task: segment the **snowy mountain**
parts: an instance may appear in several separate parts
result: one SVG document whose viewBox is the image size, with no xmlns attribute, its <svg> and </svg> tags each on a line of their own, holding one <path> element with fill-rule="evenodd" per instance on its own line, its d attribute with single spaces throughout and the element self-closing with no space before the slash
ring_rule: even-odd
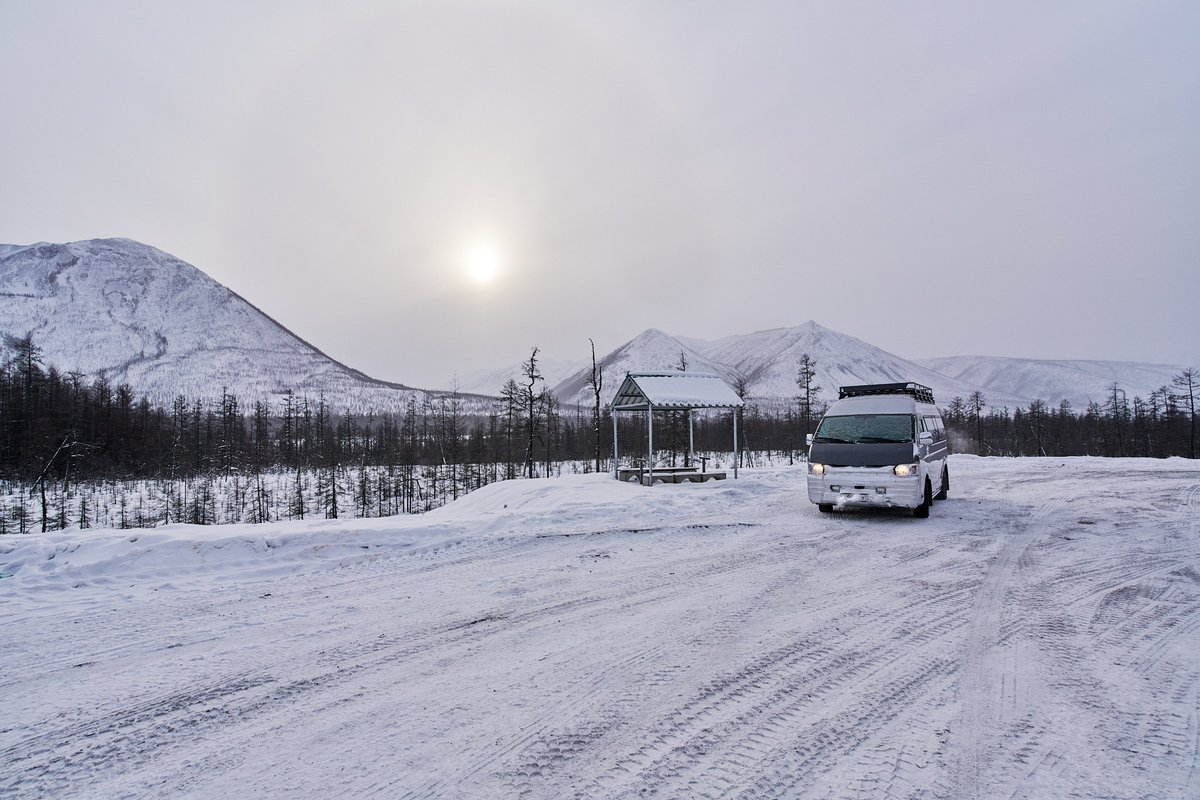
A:
<svg viewBox="0 0 1200 800">
<path fill-rule="evenodd" d="M 1043 360 L 978 356 L 954 356 L 917 360 L 918 364 L 964 382 L 978 385 L 990 402 L 992 393 L 1000 389 L 1025 398 L 1039 398 L 1056 407 L 1065 398 L 1076 412 L 1083 412 L 1091 400 L 1103 404 L 1110 393 L 1109 388 L 1115 381 L 1132 401 L 1133 397 L 1149 398 L 1151 393 L 1165 387 L 1170 388 L 1172 377 L 1182 372 L 1184 366 L 1126 362 L 1074 360 Z"/>
<path fill-rule="evenodd" d="M 400 410 L 411 400 L 421 402 L 438 395 L 372 378 L 329 357 L 196 268 L 153 247 L 122 238 L 60 244 L 0 245 L 0 339 L 31 334 L 42 351 L 45 365 L 91 377 L 104 373 L 113 384 L 125 383 L 164 406 L 178 395 L 213 398 L 224 388 L 246 404 L 261 398 L 275 402 L 288 388 L 314 399 L 322 393 L 333 408 L 352 412 Z M 932 387 L 941 405 L 981 390 L 990 406 L 1020 407 L 1038 398 L 1055 405 L 1064 398 L 1080 411 L 1093 399 L 1102 402 L 1114 381 L 1131 397 L 1147 397 L 1181 371 L 1181 366 L 1099 361 L 1048 361 L 985 357 L 955 357 L 906 360 L 863 341 L 810 321 L 797 326 L 709 340 L 675 336 L 651 328 L 599 359 L 605 371 L 604 400 L 609 400 L 627 371 L 676 370 L 683 356 L 690 370 L 716 373 L 731 383 L 744 376 L 752 397 L 768 407 L 796 396 L 795 376 L 803 353 L 815 359 L 822 400 L 834 399 L 840 385 L 913 380 Z M 590 362 L 542 359 L 539 364 L 547 383 L 563 403 L 591 404 Z M 484 412 L 508 378 L 521 374 L 519 364 L 457 377 L 457 389 L 466 412 Z"/>
<path fill-rule="evenodd" d="M 716 373 L 732 384 L 738 375 L 735 368 L 706 357 L 691 344 L 656 329 L 648 329 L 597 361 L 604 371 L 604 386 L 602 390 L 602 401 L 607 403 L 616 392 L 625 374 L 632 371 L 671 371 L 678 368 L 682 356 L 686 361 L 688 371 Z M 592 366 L 590 362 L 552 388 L 554 393 L 562 403 L 593 404 L 593 395 L 588 383 Z"/>
<path fill-rule="evenodd" d="M 816 361 L 817 383 L 821 388 L 821 398 L 826 401 L 836 399 L 838 387 L 845 385 L 914 381 L 931 387 L 940 403 L 946 404 L 955 396 L 966 397 L 978 388 L 973 384 L 953 378 L 892 354 L 859 339 L 809 321 L 798 326 L 733 336 L 710 342 L 691 340 L 694 346 L 713 360 L 730 365 L 749 380 L 751 396 L 767 398 L 788 398 L 797 395 L 796 377 L 801 357 L 806 353 Z M 998 392 L 992 402 L 1015 403 L 1018 397 Z"/>
<path fill-rule="evenodd" d="M 224 387 L 245 403 L 258 399 L 278 399 L 288 388 L 314 398 L 322 392 L 335 409 L 400 409 L 411 399 L 423 400 L 425 393 L 401 385 L 375 380 L 329 357 L 196 268 L 153 247 L 123 238 L 66 243 L 0 247 L 0 335 L 19 337 L 30 334 L 41 349 L 45 365 L 93 376 L 104 373 L 114 385 L 123 383 L 163 404 L 180 393 L 191 397 L 218 397 Z"/>
<path fill-rule="evenodd" d="M 651 328 L 602 359 L 606 376 L 605 401 L 614 393 L 626 371 L 674 370 L 683 352 L 690 370 L 717 373 L 732 384 L 740 375 L 748 381 L 750 397 L 768 405 L 797 396 L 796 376 L 802 355 L 806 353 L 815 360 L 821 401 L 835 400 L 839 386 L 881 382 L 915 381 L 930 386 L 943 405 L 955 396 L 966 397 L 980 387 L 895 356 L 858 339 L 810 321 L 796 327 L 775 329 L 710 341 L 695 338 L 673 337 Z M 562 402 L 586 402 L 588 367 L 553 389 Z M 993 403 L 1021 404 L 1020 397 L 989 391 L 988 400 Z"/>
</svg>

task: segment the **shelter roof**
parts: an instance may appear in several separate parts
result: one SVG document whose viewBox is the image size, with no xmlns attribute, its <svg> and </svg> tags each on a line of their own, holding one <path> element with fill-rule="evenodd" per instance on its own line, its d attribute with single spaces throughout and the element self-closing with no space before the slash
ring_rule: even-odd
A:
<svg viewBox="0 0 1200 800">
<path fill-rule="evenodd" d="M 687 372 L 632 372 L 627 374 L 610 405 L 611 410 L 645 410 L 649 407 L 668 409 L 735 408 L 744 406 L 743 400 L 717 375 L 705 373 Z"/>
</svg>

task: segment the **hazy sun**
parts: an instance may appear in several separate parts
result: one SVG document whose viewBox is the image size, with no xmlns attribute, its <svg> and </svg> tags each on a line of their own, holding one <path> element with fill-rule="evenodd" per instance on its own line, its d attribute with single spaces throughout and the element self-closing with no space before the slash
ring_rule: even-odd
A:
<svg viewBox="0 0 1200 800">
<path fill-rule="evenodd" d="M 466 270 L 468 278 L 475 284 L 483 286 L 493 283 L 499 277 L 502 267 L 499 255 L 493 247 L 482 245 L 470 250 L 466 258 Z"/>
</svg>

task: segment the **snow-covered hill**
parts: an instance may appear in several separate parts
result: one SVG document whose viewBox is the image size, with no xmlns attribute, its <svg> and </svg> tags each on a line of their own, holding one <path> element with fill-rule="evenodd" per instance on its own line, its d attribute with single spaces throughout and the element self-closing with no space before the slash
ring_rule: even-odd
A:
<svg viewBox="0 0 1200 800">
<path fill-rule="evenodd" d="M 1024 398 L 1039 398 L 1056 407 L 1063 399 L 1068 400 L 1076 412 L 1083 412 L 1091 401 L 1103 404 L 1111 393 L 1109 389 L 1116 382 L 1131 402 L 1134 397 L 1148 399 L 1151 393 L 1170 386 L 1173 377 L 1183 371 L 1184 366 L 1111 361 L 1061 360 L 1043 360 L 978 356 L 954 356 L 917 360 L 918 364 L 969 384 L 979 385 L 991 404 L 993 392 L 1006 391 Z"/>
<path fill-rule="evenodd" d="M 103 372 L 113 384 L 128 383 L 139 393 L 165 403 L 180 393 L 192 397 L 219 397 L 222 387 L 246 401 L 277 398 L 288 389 L 313 397 L 323 393 L 333 406 L 350 410 L 402 408 L 410 398 L 423 399 L 425 394 L 405 386 L 378 381 L 332 359 L 193 266 L 152 247 L 126 239 L 102 239 L 63 244 L 0 247 L 0 334 L 18 337 L 31 334 L 47 365 L 92 376 Z"/>
<path fill-rule="evenodd" d="M 801 358 L 806 353 L 816 361 L 817 380 L 823 400 L 836 399 L 838 386 L 859 384 L 915 381 L 933 388 L 936 399 L 944 405 L 956 396 L 967 397 L 979 387 L 973 384 L 950 377 L 895 355 L 854 337 L 809 321 L 798 326 L 733 336 L 710 342 L 687 340 L 713 360 L 729 365 L 748 378 L 752 396 L 771 398 L 795 397 L 798 391 L 796 378 Z M 1000 394 L 992 402 L 1015 403 L 1019 398 L 1012 393 Z"/>
<path fill-rule="evenodd" d="M 655 329 L 648 329 L 598 360 L 604 372 L 604 386 L 602 390 L 602 401 L 607 403 L 616 392 L 625 374 L 632 371 L 670 371 L 678 368 L 682 357 L 686 362 L 688 371 L 716 373 L 732 383 L 737 377 L 736 370 L 706 357 L 684 341 Z M 593 396 L 589 384 L 591 366 L 590 362 L 572 375 L 553 387 L 554 394 L 564 403 L 592 404 Z"/>
<path fill-rule="evenodd" d="M 747 380 L 750 397 L 762 406 L 791 401 L 798 393 L 796 377 L 803 354 L 814 358 L 821 401 L 836 399 L 839 386 L 868 383 L 914 381 L 931 387 L 943 408 L 955 397 L 968 398 L 974 391 L 981 391 L 988 407 L 1016 409 L 1039 399 L 1056 406 L 1065 398 L 1077 412 L 1086 408 L 1090 399 L 1103 402 L 1112 383 L 1118 383 L 1131 401 L 1136 395 L 1147 399 L 1152 391 L 1168 386 L 1183 366 L 1111 361 L 1060 361 L 983 357 L 954 357 L 908 360 L 859 339 L 810 321 L 797 326 L 774 329 L 710 340 L 672 335 L 651 328 L 602 358 L 605 373 L 604 400 L 610 399 L 627 371 L 674 370 L 684 354 L 690 369 L 717 373 L 731 383 L 741 377 Z M 590 364 L 553 388 L 562 402 L 591 402 L 587 382 Z"/>
<path fill-rule="evenodd" d="M 356 412 L 400 410 L 411 400 L 425 401 L 430 393 L 372 378 L 329 357 L 196 268 L 153 247 L 123 238 L 60 244 L 0 245 L 0 336 L 33 335 L 47 365 L 93 377 L 103 372 L 114 384 L 125 383 L 165 405 L 176 396 L 215 397 L 225 388 L 247 403 L 257 399 L 277 400 L 287 388 L 313 398 L 323 393 L 332 407 Z M 1114 380 L 1133 398 L 1167 385 L 1183 367 L 1126 362 L 1064 361 L 964 357 L 905 360 L 857 338 L 811 323 L 710 340 L 674 336 L 651 328 L 599 359 L 605 372 L 604 400 L 610 398 L 627 371 L 674 370 L 684 357 L 690 370 L 716 373 L 732 383 L 742 376 L 748 381 L 751 396 L 766 405 L 784 402 L 798 394 L 795 381 L 800 359 L 807 352 L 815 361 L 822 400 L 834 399 L 839 385 L 912 380 L 931 386 L 941 405 L 981 390 L 990 406 L 1024 407 L 1037 398 L 1055 404 L 1066 398 L 1079 411 L 1092 399 L 1102 401 Z M 539 364 L 547 383 L 562 402 L 590 404 L 590 362 L 543 360 Z M 486 412 L 493 397 L 510 377 L 521 374 L 519 364 L 457 376 L 457 389 L 467 412 Z M 448 377 L 445 389 L 454 388 L 455 379 Z"/>
<path fill-rule="evenodd" d="M 821 400 L 836 399 L 839 386 L 865 383 L 914 381 L 930 386 L 943 405 L 955 396 L 966 397 L 981 387 L 940 373 L 887 352 L 858 339 L 809 321 L 802 325 L 728 337 L 713 341 L 684 337 L 674 337 L 657 330 L 648 330 L 603 358 L 606 378 L 605 400 L 612 397 L 626 371 L 675 369 L 683 352 L 691 370 L 716 373 L 732 383 L 742 376 L 748 381 L 750 396 L 767 405 L 797 396 L 796 377 L 802 355 L 807 354 L 815 360 Z M 553 389 L 562 402 L 576 402 L 587 394 L 588 367 Z M 987 398 L 994 404 L 1022 405 L 1022 397 L 990 391 Z"/>
</svg>

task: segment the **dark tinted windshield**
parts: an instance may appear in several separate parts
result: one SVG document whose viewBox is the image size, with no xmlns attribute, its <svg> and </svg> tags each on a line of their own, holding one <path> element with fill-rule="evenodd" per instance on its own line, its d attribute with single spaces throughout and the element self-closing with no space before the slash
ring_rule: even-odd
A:
<svg viewBox="0 0 1200 800">
<path fill-rule="evenodd" d="M 914 437 L 914 416 L 906 414 L 864 414 L 857 415 L 825 417 L 820 424 L 814 437 L 816 441 L 839 443 L 869 443 L 912 442 Z"/>
</svg>

